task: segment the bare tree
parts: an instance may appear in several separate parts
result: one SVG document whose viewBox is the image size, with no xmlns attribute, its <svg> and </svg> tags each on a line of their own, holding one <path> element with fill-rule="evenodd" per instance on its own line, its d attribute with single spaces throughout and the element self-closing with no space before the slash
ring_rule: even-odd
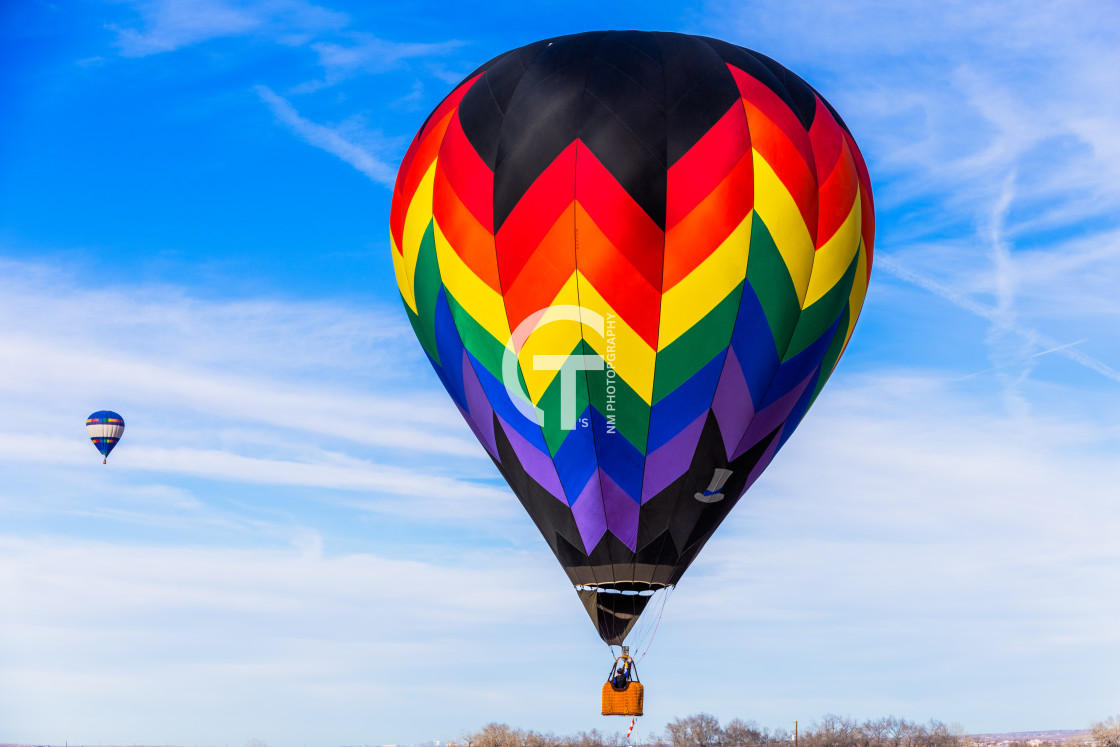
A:
<svg viewBox="0 0 1120 747">
<path fill-rule="evenodd" d="M 813 724 L 801 740 L 808 747 L 862 747 L 861 742 L 862 732 L 858 724 L 852 719 L 832 714 L 824 716 L 819 722 Z"/>
<path fill-rule="evenodd" d="M 504 724 L 490 723 L 477 732 L 464 736 L 460 742 L 465 747 L 526 747 L 528 733 Z"/>
<path fill-rule="evenodd" d="M 1091 727 L 1092 737 L 1095 743 L 1096 747 L 1120 747 L 1120 716 L 1114 716 L 1102 721 L 1093 723 Z"/>
<path fill-rule="evenodd" d="M 782 728 L 778 728 L 771 732 L 764 731 L 764 741 L 767 747 L 794 747 L 794 736 L 790 731 Z"/>
<path fill-rule="evenodd" d="M 554 747 L 621 747 L 629 743 L 620 733 L 615 733 L 608 736 L 594 729 L 589 732 L 580 732 L 573 737 L 554 738 Z"/>
<path fill-rule="evenodd" d="M 745 722 L 739 719 L 733 719 L 723 730 L 723 738 L 722 742 L 725 747 L 761 747 L 766 743 L 764 730 L 760 728 L 756 722 L 750 721 Z"/>
<path fill-rule="evenodd" d="M 724 735 L 717 719 L 709 714 L 701 713 L 681 719 L 675 719 L 666 726 L 668 741 L 675 747 L 721 747 Z"/>
</svg>

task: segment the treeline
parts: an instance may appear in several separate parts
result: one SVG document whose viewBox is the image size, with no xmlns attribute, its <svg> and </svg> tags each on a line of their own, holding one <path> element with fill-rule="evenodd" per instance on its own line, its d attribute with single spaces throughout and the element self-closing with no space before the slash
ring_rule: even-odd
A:
<svg viewBox="0 0 1120 747">
<path fill-rule="evenodd" d="M 894 717 L 862 721 L 830 714 L 800 731 L 796 747 L 971 747 L 976 743 L 958 726 L 948 726 L 937 720 L 917 723 Z M 724 726 L 710 714 L 697 714 L 669 722 L 663 733 L 648 736 L 644 744 L 649 747 L 794 747 L 794 733 L 785 729 L 770 730 L 752 721 L 733 719 Z M 573 736 L 560 736 L 493 723 L 452 743 L 448 747 L 623 747 L 635 745 L 620 733 L 606 735 L 596 730 L 580 732 Z M 1088 737 L 1059 744 L 1017 744 L 1013 747 L 1120 747 L 1120 716 L 1092 723 Z"/>
<path fill-rule="evenodd" d="M 798 747 L 967 747 L 961 733 L 937 721 L 919 724 L 892 717 L 862 722 L 830 714 L 798 734 Z M 735 719 L 722 726 L 716 718 L 708 714 L 697 714 L 669 722 L 664 733 L 648 736 L 645 743 L 651 747 L 794 747 L 794 731 L 782 729 L 771 730 L 754 722 Z M 561 736 L 516 728 L 503 724 L 491 724 L 452 743 L 457 747 L 618 747 L 635 744 L 618 733 L 605 735 L 597 730 L 580 732 L 573 736 Z"/>
</svg>

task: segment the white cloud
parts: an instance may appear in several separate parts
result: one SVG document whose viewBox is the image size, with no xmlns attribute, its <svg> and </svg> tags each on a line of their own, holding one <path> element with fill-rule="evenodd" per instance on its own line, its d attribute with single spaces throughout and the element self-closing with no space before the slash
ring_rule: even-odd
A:
<svg viewBox="0 0 1120 747">
<path fill-rule="evenodd" d="M 1021 326 L 1003 317 L 998 309 L 990 308 L 932 279 L 914 272 L 889 256 L 880 255 L 877 259 L 877 268 L 924 289 L 977 316 L 990 320 L 999 330 L 1018 335 L 1027 345 L 1022 354 L 1027 358 L 1036 356 L 1041 352 L 1055 352 L 1113 381 L 1120 382 L 1120 373 L 1104 362 L 1073 347 L 1070 343 L 1057 340 L 1034 329 Z"/>
<path fill-rule="evenodd" d="M 710 3 L 712 28 L 734 29 L 734 40 L 772 55 L 814 83 L 845 117 L 869 161 L 879 211 L 877 246 L 882 267 L 901 279 L 926 278 L 984 311 L 993 322 L 988 338 L 993 364 L 1005 379 L 1009 407 L 1028 407 L 1016 394 L 1025 379 L 1038 375 L 1030 356 L 1081 338 L 1090 342 L 1063 354 L 1112 378 L 1118 365 L 1110 356 L 1118 344 L 1115 296 L 1120 202 L 1120 98 L 1109 93 L 1120 89 L 1120 52 L 1110 40 L 1120 33 L 1120 15 L 1113 4 L 1089 0 L 1061 6 L 953 2 L 930 6 L 890 6 L 871 0 L 824 7 L 805 1 L 753 7 L 748 11 L 732 3 Z M 945 344 L 958 327 L 946 325 Z"/>
<path fill-rule="evenodd" d="M 320 33 L 341 29 L 348 21 L 348 16 L 302 0 L 142 0 L 134 4 L 144 21 L 141 28 L 114 28 L 118 35 L 117 43 L 125 57 L 139 57 L 170 51 L 224 37 L 265 34 L 284 44 L 296 45 L 305 43 Z"/>
<path fill-rule="evenodd" d="M 1120 659 L 1119 603 L 1107 590 L 1120 567 L 1120 513 L 1112 488 L 1118 475 L 1113 453 L 1120 431 L 1106 411 L 1088 419 L 1036 409 L 1027 417 L 1007 417 L 985 392 L 919 374 L 881 374 L 860 378 L 841 376 L 823 395 L 803 426 L 705 549 L 672 597 L 641 672 L 650 690 L 647 729 L 699 709 L 778 724 L 793 718 L 836 711 L 871 717 L 887 713 L 987 725 L 1080 726 L 1105 710 L 1112 694 L 1107 663 Z M 476 548 L 463 536 L 444 543 L 427 536 L 424 517 L 407 514 L 397 556 L 382 553 L 374 541 L 360 551 L 340 551 L 338 529 L 325 528 L 279 549 L 273 544 L 206 547 L 96 542 L 49 533 L 34 539 L 0 536 L 0 594 L 21 614 L 0 620 L 0 702 L 17 711 L 14 725 L 42 723 L 46 708 L 62 709 L 75 729 L 96 710 L 112 713 L 94 742 L 158 727 L 172 741 L 202 743 L 258 723 L 256 736 L 273 745 L 375 742 L 447 737 L 492 719 L 569 734 L 583 728 L 606 664 L 583 611 L 535 528 L 523 521 L 513 548 L 492 543 Z M 445 702 L 420 728 L 393 717 L 422 696 Z M 530 668 L 548 682 L 557 699 L 526 698 L 517 673 Z M 217 698 L 208 684 L 217 679 L 236 685 Z M 447 509 L 426 495 L 421 502 L 435 513 Z M 1005 698 L 984 698 L 985 689 L 998 689 Z"/>
<path fill-rule="evenodd" d="M 239 743 L 255 736 L 275 745 L 395 742 L 410 729 L 394 717 L 421 697 L 454 697 L 446 710 L 467 724 L 465 709 L 483 709 L 496 692 L 509 698 L 510 673 L 478 653 L 477 640 L 501 637 L 529 648 L 532 627 L 548 620 L 568 598 L 540 589 L 533 575 L 542 570 L 542 558 L 509 552 L 439 561 L 400 560 L 372 554 L 324 555 L 318 552 L 134 546 L 44 538 L 32 540 L 0 536 L 0 589 L 12 614 L 0 619 L 0 654 L 6 662 L 0 677 L 0 719 L 9 738 L 34 741 L 42 724 L 93 743 L 120 743 L 140 734 L 158 734 L 175 743 Z M 458 735 L 444 714 L 435 714 L 429 727 L 444 739 Z M 473 672 L 473 688 L 447 682 L 446 671 Z"/>
<path fill-rule="evenodd" d="M 1109 592 L 1120 570 L 1120 507 L 1115 498 L 1118 478 L 1116 408 L 1079 417 L 1060 412 L 1006 415 L 995 401 L 957 384 L 918 374 L 881 374 L 840 379 L 839 388 L 827 389 L 798 432 L 709 543 L 673 596 L 655 653 L 672 656 L 673 647 L 684 647 L 692 659 L 719 661 L 721 668 L 742 673 L 730 693 L 672 682 L 662 697 L 675 697 L 678 710 L 706 707 L 725 718 L 743 714 L 741 703 L 761 701 L 769 718 L 836 712 L 873 718 L 887 713 L 962 722 L 969 728 L 1077 728 L 1111 708 L 1118 690 L 1109 672 L 1120 660 L 1120 598 Z"/>
<path fill-rule="evenodd" d="M 129 401 L 146 411 L 164 413 L 178 409 L 180 422 L 208 418 L 217 427 L 234 424 L 277 427 L 391 449 L 432 451 L 472 458 L 481 452 L 466 426 L 448 428 L 455 407 L 415 380 L 427 382 L 426 362 L 418 352 L 403 312 L 386 308 L 353 308 L 318 302 L 271 300 L 208 302 L 188 297 L 176 288 L 84 289 L 76 281 L 38 267 L 4 262 L 0 291 L 0 347 L 11 364 L 0 369 L 0 388 L 21 395 L 19 409 L 32 425 L 79 402 Z M 160 437 L 170 438 L 177 425 L 169 421 Z"/>
<path fill-rule="evenodd" d="M 0 350 L 8 364 L 0 368 L 0 396 L 6 400 L 6 417 L 21 424 L 0 434 L 0 456 L 10 487 L 0 498 L 0 514 L 37 526 L 51 526 L 52 517 L 85 516 L 131 524 L 206 531 L 224 527 L 274 536 L 290 534 L 300 512 L 317 506 L 413 522 L 487 527 L 488 536 L 501 536 L 520 512 L 487 456 L 427 368 L 403 316 L 386 309 L 351 308 L 319 302 L 250 301 L 205 302 L 172 289 L 83 289 L 41 267 L 7 263 L 0 287 Z M 105 470 L 83 431 L 85 415 L 106 407 L 120 411 L 129 425 Z M 305 506 L 282 516 L 230 507 L 228 497 L 246 489 L 282 487 L 302 497 Z M 208 487 L 189 492 L 176 486 L 201 479 Z"/>
<path fill-rule="evenodd" d="M 352 33 L 349 40 L 353 43 L 318 42 L 311 45 L 319 57 L 319 64 L 326 69 L 329 80 L 336 80 L 358 73 L 381 72 L 391 69 L 406 60 L 415 59 L 425 60 L 448 53 L 462 46 L 462 42 L 454 41 L 431 43 L 406 43 L 392 42 L 362 33 Z"/>
<path fill-rule="evenodd" d="M 264 86 L 256 86 L 257 93 L 269 106 L 278 120 L 311 145 L 331 153 L 350 165 L 375 182 L 392 188 L 396 177 L 396 169 L 389 163 L 347 137 L 342 128 L 332 128 L 315 123 L 300 116 L 291 103 Z"/>
</svg>

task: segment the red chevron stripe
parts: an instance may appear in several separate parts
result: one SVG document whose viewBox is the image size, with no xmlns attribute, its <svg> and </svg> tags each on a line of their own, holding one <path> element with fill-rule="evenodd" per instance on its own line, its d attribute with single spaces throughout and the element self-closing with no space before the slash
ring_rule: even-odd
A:
<svg viewBox="0 0 1120 747">
<path fill-rule="evenodd" d="M 525 261 L 515 279 L 507 285 L 506 276 L 501 275 L 504 288 L 503 297 L 511 332 L 527 317 L 551 303 L 575 270 L 575 205 L 570 203 L 559 215 L 537 245 L 525 252 Z M 502 248 L 502 232 L 499 232 L 498 249 Z"/>
<path fill-rule="evenodd" d="M 425 137 L 415 141 L 410 149 L 412 156 L 409 172 L 402 170 L 398 172 L 398 184 L 400 188 L 392 202 L 390 220 L 390 228 L 399 253 L 403 253 L 403 235 L 404 225 L 408 210 L 420 182 L 436 157 L 444 132 L 452 114 L 448 113 L 444 118 L 438 121 L 434 127 L 427 131 Z"/>
<path fill-rule="evenodd" d="M 686 277 L 714 252 L 754 207 L 754 175 L 752 154 L 748 151 L 731 171 L 689 215 L 667 231 L 665 242 L 664 277 L 662 287 L 665 293 Z M 673 190 L 673 180 L 669 181 L 669 189 Z"/>
<path fill-rule="evenodd" d="M 653 349 L 657 348 L 661 293 L 630 260 L 629 256 L 620 249 L 583 208 L 584 204 L 581 200 L 577 205 L 575 226 L 578 238 L 576 257 L 578 267 L 587 280 L 623 320 Z M 655 249 L 660 255 L 661 244 L 660 240 Z"/>
<path fill-rule="evenodd" d="M 740 91 L 742 98 L 759 110 L 784 132 L 789 140 L 800 153 L 806 164 L 814 164 L 814 156 L 808 135 L 797 116 L 780 97 L 764 84 L 740 69 L 729 64 L 728 67 Z"/>
<path fill-rule="evenodd" d="M 508 290 L 520 275 L 532 255 L 553 227 L 560 215 L 570 208 L 574 197 L 577 142 L 573 142 L 559 154 L 528 189 L 506 219 L 497 234 L 497 262 L 503 291 Z M 573 254 L 570 244 L 568 254 Z M 571 261 L 574 270 L 574 257 Z"/>
<path fill-rule="evenodd" d="M 854 160 L 861 187 L 860 191 L 862 218 L 862 236 L 867 255 L 867 276 L 869 281 L 872 264 L 875 228 L 873 197 L 869 174 L 863 156 L 849 133 L 845 132 L 845 140 Z"/>
<path fill-rule="evenodd" d="M 447 172 L 441 149 L 441 157 L 438 162 L 435 176 L 433 202 L 433 216 L 453 249 L 472 272 L 497 292 L 501 293 L 495 250 L 495 239 L 492 233 L 478 221 L 475 215 L 460 198 L 460 194 L 455 190 Z"/>
<path fill-rule="evenodd" d="M 849 214 L 856 195 L 858 180 L 858 173 L 845 138 L 845 132 L 818 96 L 817 104 L 813 122 L 809 134 L 816 160 L 816 173 L 820 188 L 820 218 L 816 244 L 818 248 L 824 245 L 837 231 Z"/>
<path fill-rule="evenodd" d="M 606 168 L 583 143 L 577 145 L 576 199 L 615 250 L 623 255 L 627 261 L 644 279 L 647 284 L 659 291 L 661 283 L 664 235 L 660 228 L 633 199 Z M 583 267 L 583 252 L 576 260 Z"/>
<path fill-rule="evenodd" d="M 485 231 L 493 235 L 493 173 L 479 155 L 467 138 L 457 113 L 447 127 L 439 153 L 440 166 L 445 172 L 450 185 L 459 199 Z"/>
<path fill-rule="evenodd" d="M 666 214 L 666 228 L 670 229 L 682 220 L 706 198 L 730 172 L 745 153 L 749 153 L 751 148 L 751 136 L 743 107 L 736 102 L 705 135 L 669 168 L 668 175 Z"/>
<path fill-rule="evenodd" d="M 473 84 L 481 76 L 476 76 L 462 84 L 446 97 L 429 117 L 424 127 L 413 139 L 398 171 L 391 208 L 390 229 L 398 250 L 403 254 L 403 227 L 409 205 L 412 201 L 417 186 L 435 158 L 450 116 L 456 110 L 463 97 Z"/>
<path fill-rule="evenodd" d="M 812 239 L 816 239 L 818 220 L 818 181 L 811 162 L 806 163 L 800 151 L 789 138 L 784 130 L 753 104 L 743 102 L 751 132 L 753 146 L 774 171 L 793 198 Z"/>
<path fill-rule="evenodd" d="M 856 199 L 858 179 L 854 162 L 842 138 L 839 138 L 842 150 L 835 166 L 821 184 L 819 192 L 820 208 L 820 221 L 817 233 L 818 239 L 816 246 L 819 248 L 832 238 L 848 216 Z"/>
<path fill-rule="evenodd" d="M 816 106 L 813 123 L 808 133 L 813 152 L 817 178 L 822 183 L 834 169 L 837 163 L 841 158 L 845 149 L 843 130 L 820 98 L 816 96 Z"/>
<path fill-rule="evenodd" d="M 416 155 L 415 145 L 428 137 L 435 125 L 445 118 L 451 111 L 456 110 L 465 94 L 480 76 L 476 76 L 464 82 L 446 97 L 429 116 L 424 125 L 415 137 L 399 168 L 397 181 L 398 191 L 403 193 L 402 181 L 412 169 L 412 165 Z M 422 172 L 427 170 L 426 166 Z"/>
</svg>

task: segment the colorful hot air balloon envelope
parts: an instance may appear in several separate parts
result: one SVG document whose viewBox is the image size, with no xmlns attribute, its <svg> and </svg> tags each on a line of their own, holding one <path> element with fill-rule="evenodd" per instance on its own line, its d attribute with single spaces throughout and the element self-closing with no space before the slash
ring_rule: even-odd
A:
<svg viewBox="0 0 1120 747">
<path fill-rule="evenodd" d="M 501 55 L 466 77 L 428 117 L 400 166 L 390 216 L 396 278 L 416 335 L 450 396 L 544 536 L 579 593 L 603 641 L 621 643 L 654 592 L 675 584 L 725 517 L 799 425 L 844 351 L 863 303 L 872 265 L 873 207 L 868 170 L 851 134 L 835 110 L 806 82 L 762 54 L 713 39 L 672 33 L 588 32 L 541 41 Z"/>
<path fill-rule="evenodd" d="M 125 424 L 121 415 L 112 411 L 104 410 L 93 413 L 87 418 L 86 425 L 87 432 L 94 445 L 104 457 L 103 463 L 107 463 L 107 457 L 119 441 L 124 432 Z"/>
</svg>

